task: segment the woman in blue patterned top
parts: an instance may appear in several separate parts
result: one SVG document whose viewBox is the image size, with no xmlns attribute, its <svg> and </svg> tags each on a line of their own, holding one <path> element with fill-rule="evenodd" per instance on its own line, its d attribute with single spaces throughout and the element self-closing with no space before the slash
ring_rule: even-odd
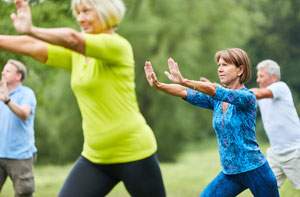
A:
<svg viewBox="0 0 300 197">
<path fill-rule="evenodd" d="M 255 125 L 257 104 L 255 96 L 253 92 L 244 87 L 244 83 L 250 79 L 250 62 L 246 53 L 238 47 L 217 52 L 215 58 L 218 65 L 218 74 L 221 82 L 226 88 L 213 83 L 190 80 L 182 77 L 177 64 L 171 57 L 168 61 L 170 73 L 166 71 L 165 74 L 174 84 L 159 83 L 150 62 L 145 62 L 145 69 L 146 77 L 150 86 L 162 91 L 171 95 L 180 97 L 192 104 L 201 107 L 213 110 L 213 126 L 216 132 L 218 142 L 222 171 L 218 175 L 204 190 L 200 196 L 205 197 L 219 196 L 226 197 L 236 196 L 247 188 L 249 188 L 254 196 L 272 197 L 279 196 L 276 180 L 274 175 L 270 168 L 255 139 Z"/>
</svg>

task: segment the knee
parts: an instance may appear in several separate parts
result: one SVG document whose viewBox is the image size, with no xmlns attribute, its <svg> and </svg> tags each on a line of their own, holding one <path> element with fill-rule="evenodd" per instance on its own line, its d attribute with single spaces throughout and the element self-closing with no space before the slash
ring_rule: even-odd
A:
<svg viewBox="0 0 300 197">
<path fill-rule="evenodd" d="M 28 177 L 24 178 L 20 178 L 16 181 L 15 190 L 16 196 L 32 196 L 32 194 L 34 191 L 34 178 L 32 177 Z"/>
</svg>

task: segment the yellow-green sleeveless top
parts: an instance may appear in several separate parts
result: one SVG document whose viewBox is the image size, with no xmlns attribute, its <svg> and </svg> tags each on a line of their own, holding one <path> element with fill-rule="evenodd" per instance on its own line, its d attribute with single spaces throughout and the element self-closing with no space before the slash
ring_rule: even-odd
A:
<svg viewBox="0 0 300 197">
<path fill-rule="evenodd" d="M 135 75 L 134 68 L 134 58 L 132 48 L 129 42 L 125 39 L 117 34 L 84 34 L 86 45 L 86 56 L 59 46 L 47 44 L 48 56 L 46 65 L 54 66 L 71 70 L 71 86 L 77 100 L 82 116 L 82 125 L 84 136 L 84 142 L 82 155 L 92 162 L 107 164 L 129 162 L 145 158 L 153 154 L 157 148 L 156 140 L 151 129 L 147 124 L 138 107 L 135 91 L 135 86 L 134 79 Z"/>
</svg>

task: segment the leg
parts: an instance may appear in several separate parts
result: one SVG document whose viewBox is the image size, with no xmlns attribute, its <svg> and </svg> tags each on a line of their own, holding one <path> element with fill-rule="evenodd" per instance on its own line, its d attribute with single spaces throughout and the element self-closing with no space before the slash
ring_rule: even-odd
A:
<svg viewBox="0 0 300 197">
<path fill-rule="evenodd" d="M 147 158 L 137 161 L 127 163 L 123 164 L 118 164 L 116 167 L 126 188 L 131 196 L 154 197 L 152 196 L 159 197 L 165 197 L 166 195 L 162 177 L 158 161 L 155 154 Z"/>
<path fill-rule="evenodd" d="M 5 164 L 5 160 L 4 159 L 0 159 L 0 193 L 5 182 L 8 175 L 7 174 L 4 164 Z"/>
<path fill-rule="evenodd" d="M 279 197 L 279 195 L 276 178 L 275 177 L 271 169 L 268 164 L 268 162 L 267 161 L 264 165 L 254 170 L 247 172 L 241 174 L 240 176 L 243 183 L 244 184 L 251 190 L 252 194 L 256 197 Z"/>
<path fill-rule="evenodd" d="M 237 177 L 236 179 L 236 175 L 226 175 L 222 172 L 220 172 L 218 176 L 206 186 L 206 187 L 202 192 L 200 195 L 200 197 L 234 197 L 236 196 L 247 188 L 243 185 L 239 183 Z"/>
<path fill-rule="evenodd" d="M 59 197 L 84 197 L 104 196 L 120 181 L 115 178 L 111 176 L 99 165 L 93 163 L 88 160 L 81 155 L 77 160 L 66 180 L 59 194 Z"/>
<path fill-rule="evenodd" d="M 300 190 L 300 149 L 297 149 L 297 150 L 293 152 L 288 154 L 289 161 L 288 159 L 287 161 L 282 163 L 282 167 L 287 177 L 290 181 L 294 187 L 295 189 Z"/>
<path fill-rule="evenodd" d="M 271 148 L 267 149 L 267 158 L 269 165 L 271 168 L 275 176 L 277 181 L 278 187 L 281 187 L 285 181 L 287 177 L 286 176 L 280 163 L 280 161 L 277 156 L 273 153 L 271 149 L 269 149 Z"/>
<path fill-rule="evenodd" d="M 33 160 L 31 157 L 30 159 L 20 160 L 9 159 L 8 158 L 6 167 L 8 175 L 11 179 L 13 183 L 15 192 L 15 196 L 30 197 L 34 196 L 32 195 L 34 191 L 34 183 L 33 164 Z"/>
</svg>

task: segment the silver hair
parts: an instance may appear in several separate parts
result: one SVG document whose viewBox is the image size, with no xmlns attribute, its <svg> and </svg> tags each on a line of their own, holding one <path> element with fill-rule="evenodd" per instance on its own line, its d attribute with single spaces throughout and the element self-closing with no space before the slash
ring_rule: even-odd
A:
<svg viewBox="0 0 300 197">
<path fill-rule="evenodd" d="M 78 15 L 77 7 L 80 2 L 86 5 L 91 5 L 97 12 L 103 29 L 116 28 L 123 18 L 125 14 L 126 9 L 124 4 L 122 0 L 72 0 L 71 8 L 75 17 L 79 16 Z"/>
<path fill-rule="evenodd" d="M 256 68 L 257 68 L 257 70 L 265 68 L 267 68 L 268 72 L 268 73 L 270 76 L 275 74 L 276 76 L 277 74 L 277 80 L 279 81 L 281 76 L 280 72 L 280 68 L 279 66 L 275 61 L 267 59 L 268 60 L 264 60 L 260 62 L 259 62 Z"/>
<path fill-rule="evenodd" d="M 27 74 L 27 70 L 24 64 L 19 61 L 11 59 L 10 59 L 6 62 L 11 64 L 13 65 L 17 68 L 17 72 L 20 73 L 21 73 L 22 76 L 21 81 L 22 81 L 26 78 Z"/>
</svg>

